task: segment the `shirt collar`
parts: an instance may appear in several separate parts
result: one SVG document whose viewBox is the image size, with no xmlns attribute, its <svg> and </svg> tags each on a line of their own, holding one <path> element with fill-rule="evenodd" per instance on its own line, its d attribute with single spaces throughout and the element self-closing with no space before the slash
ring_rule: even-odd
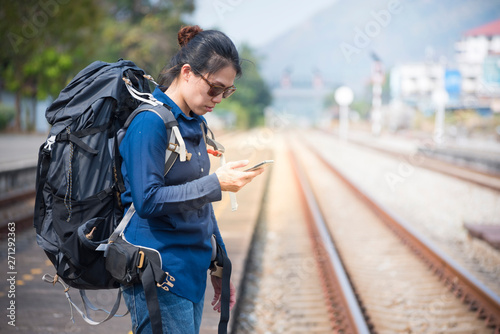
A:
<svg viewBox="0 0 500 334">
<path fill-rule="evenodd" d="M 190 120 L 194 119 L 199 120 L 200 116 L 195 114 L 194 115 L 193 117 L 188 116 L 185 114 L 183 112 L 172 99 L 165 94 L 162 90 L 157 87 L 156 87 L 153 93 L 153 95 L 156 99 L 165 104 L 169 106 L 176 119 L 180 117 L 182 117 L 186 119 L 186 120 Z"/>
</svg>

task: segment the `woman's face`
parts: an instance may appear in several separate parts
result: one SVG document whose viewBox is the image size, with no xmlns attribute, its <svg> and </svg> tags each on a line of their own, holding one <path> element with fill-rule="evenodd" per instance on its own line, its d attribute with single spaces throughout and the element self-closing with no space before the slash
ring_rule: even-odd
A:
<svg viewBox="0 0 500 334">
<path fill-rule="evenodd" d="M 192 71 L 190 76 L 184 97 L 185 102 L 189 108 L 194 114 L 202 116 L 208 112 L 212 112 L 215 105 L 221 102 L 222 98 L 222 93 L 214 97 L 207 95 L 210 88 L 209 84 L 201 77 L 193 72 Z M 202 74 L 204 78 L 212 84 L 218 86 L 229 87 L 233 85 L 236 76 L 236 72 L 232 66 L 228 66 L 210 75 Z"/>
</svg>

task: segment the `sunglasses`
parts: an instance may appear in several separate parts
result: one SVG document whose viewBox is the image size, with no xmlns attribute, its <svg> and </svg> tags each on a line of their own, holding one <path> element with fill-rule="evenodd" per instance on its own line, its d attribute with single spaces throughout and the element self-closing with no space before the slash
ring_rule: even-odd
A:
<svg viewBox="0 0 500 334">
<path fill-rule="evenodd" d="M 222 98 L 227 98 L 233 94 L 236 90 L 236 87 L 233 85 L 229 87 L 219 86 L 220 85 L 215 85 L 210 82 L 202 75 L 198 72 L 196 71 L 192 71 L 194 72 L 200 76 L 210 87 L 207 94 L 211 97 L 215 97 L 221 94 L 222 92 Z"/>
</svg>

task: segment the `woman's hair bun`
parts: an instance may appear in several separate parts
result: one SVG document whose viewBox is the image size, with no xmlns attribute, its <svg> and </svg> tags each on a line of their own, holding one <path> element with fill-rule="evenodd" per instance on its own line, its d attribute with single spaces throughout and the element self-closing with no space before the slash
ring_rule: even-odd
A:
<svg viewBox="0 0 500 334">
<path fill-rule="evenodd" d="M 200 32 L 204 30 L 197 25 L 193 25 L 195 26 L 186 26 L 181 28 L 178 33 L 178 42 L 181 48 L 182 47 L 183 47 Z"/>
</svg>

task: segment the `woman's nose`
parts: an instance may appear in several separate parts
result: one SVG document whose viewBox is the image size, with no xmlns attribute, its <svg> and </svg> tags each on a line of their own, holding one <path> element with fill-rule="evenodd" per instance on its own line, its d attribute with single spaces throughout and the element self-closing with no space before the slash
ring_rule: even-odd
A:
<svg viewBox="0 0 500 334">
<path fill-rule="evenodd" d="M 222 101 L 222 97 L 223 93 L 222 93 L 218 95 L 213 97 L 212 100 L 212 102 L 216 103 L 220 103 Z"/>
</svg>

